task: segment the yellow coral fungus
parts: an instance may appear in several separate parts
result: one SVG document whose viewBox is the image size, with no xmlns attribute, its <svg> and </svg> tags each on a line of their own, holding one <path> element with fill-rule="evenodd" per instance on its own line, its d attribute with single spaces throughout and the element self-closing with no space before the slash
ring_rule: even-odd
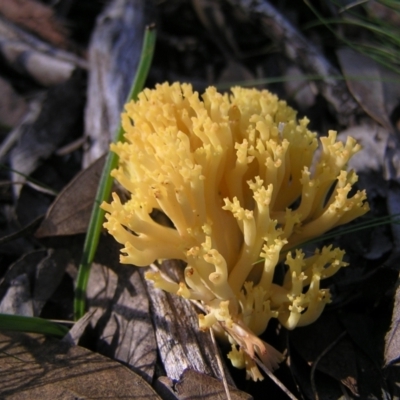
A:
<svg viewBox="0 0 400 400">
<path fill-rule="evenodd" d="M 297 120 L 295 111 L 268 91 L 233 87 L 230 94 L 221 94 L 210 86 L 201 97 L 188 84 L 166 83 L 141 93 L 137 102 L 128 103 L 122 118 L 126 141 L 114 144 L 110 147 L 119 157 L 119 167 L 111 173 L 132 196 L 123 205 L 115 192 L 111 204 L 104 203 L 102 207 L 107 211 L 105 227 L 123 246 L 120 262 L 144 267 L 158 259 L 179 259 L 186 262 L 185 282 L 174 283 L 161 274 L 148 271 L 147 278 L 153 280 L 156 286 L 189 299 L 201 300 L 208 314 L 199 317 L 200 328 L 222 327 L 232 344 L 231 359 L 234 365 L 247 368 L 248 378 L 263 379 L 254 361 L 256 354 L 268 368 L 275 369 L 283 355 L 257 337 L 265 330 L 271 318 L 276 318 L 288 329 L 312 323 L 330 300 L 329 290 L 320 288 L 320 280 L 330 276 L 345 264 L 342 250 L 326 247 L 307 258 L 301 250 L 286 251 L 364 214 L 368 209 L 365 191 L 348 195 L 357 178 L 356 173 L 346 171 L 347 162 L 360 146 L 350 137 L 345 144 L 336 140 L 336 132 L 330 131 L 327 137 L 322 137 L 320 155 L 315 156 L 318 145 L 317 135 L 307 129 L 308 119 Z M 153 210 L 161 211 L 171 220 L 173 227 L 164 226 L 150 217 Z M 281 260 L 287 265 L 282 286 L 274 281 L 275 268 Z"/>
</svg>

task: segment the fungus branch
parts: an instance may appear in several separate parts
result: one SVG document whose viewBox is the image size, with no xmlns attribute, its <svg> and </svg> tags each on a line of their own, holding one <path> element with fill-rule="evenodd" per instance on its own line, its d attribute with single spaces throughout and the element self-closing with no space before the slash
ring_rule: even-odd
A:
<svg viewBox="0 0 400 400">
<path fill-rule="evenodd" d="M 288 329 L 309 324 L 317 319 L 330 299 L 329 289 L 320 289 L 320 280 L 331 276 L 345 265 L 343 250 L 325 247 L 307 259 L 301 249 L 291 252 L 287 250 L 366 213 L 368 209 L 365 191 L 350 192 L 357 179 L 355 172 L 346 170 L 348 161 L 361 147 L 350 137 L 345 144 L 338 142 L 334 131 L 318 140 L 316 134 L 308 130 L 306 117 L 298 121 L 294 110 L 270 92 L 235 87 L 230 94 L 220 94 L 212 86 L 200 97 L 189 84 L 167 83 L 143 91 L 136 102 L 127 103 L 122 119 L 125 141 L 112 145 L 111 149 L 119 156 L 119 165 L 112 175 L 130 194 L 130 199 L 123 204 L 116 193 L 111 204 L 103 203 L 102 208 L 107 211 L 105 227 L 123 245 L 121 263 L 145 266 L 159 259 L 180 259 L 187 263 L 182 282 L 176 283 L 159 273 L 152 271 L 145 275 L 159 288 L 203 303 L 206 313 L 198 316 L 200 329 L 222 329 L 233 347 L 228 356 L 236 367 L 245 367 L 249 378 L 255 380 L 263 379 L 254 360 L 256 354 L 268 369 L 274 370 L 283 358 L 279 352 L 257 337 L 265 330 L 271 318 L 276 318 Z M 281 260 L 286 264 L 286 273 L 282 286 L 274 282 L 275 268 Z M 162 226 L 151 217 L 152 210 L 162 211 L 169 219 L 174 227 Z M 313 162 L 319 140 L 321 145 L 320 158 Z M 255 261 L 263 259 L 262 267 Z"/>
</svg>

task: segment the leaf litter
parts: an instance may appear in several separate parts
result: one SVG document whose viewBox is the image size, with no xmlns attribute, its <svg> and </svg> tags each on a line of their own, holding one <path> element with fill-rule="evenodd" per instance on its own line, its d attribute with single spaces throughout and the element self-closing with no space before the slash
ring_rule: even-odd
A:
<svg viewBox="0 0 400 400">
<path fill-rule="evenodd" d="M 140 41 L 143 23 L 149 15 L 157 15 L 160 22 L 155 59 L 147 83 L 148 87 L 166 80 L 191 81 L 199 91 L 208 85 L 226 84 L 226 79 L 254 79 L 252 86 L 263 86 L 262 79 L 276 77 L 286 70 L 285 79 L 304 79 L 316 73 L 327 74 L 323 80 L 309 83 L 313 89 L 306 100 L 292 86 L 277 82 L 267 86 L 311 118 L 314 128 L 323 134 L 327 127 L 339 129 L 341 137 L 352 135 L 365 147 L 354 159 L 354 167 L 360 175 L 360 187 L 366 188 L 372 208 L 369 218 L 400 213 L 398 188 L 400 172 L 397 111 L 399 104 L 398 76 L 340 43 L 337 61 L 341 71 L 331 67 L 332 54 L 325 44 L 314 46 L 314 39 L 326 35 L 321 27 L 302 32 L 299 20 L 310 18 L 304 3 L 295 6 L 289 19 L 285 7 L 266 2 L 252 5 L 240 0 L 216 3 L 197 0 L 194 8 L 189 2 L 163 2 L 146 10 L 136 8 L 137 15 L 107 12 L 107 20 L 99 17 L 104 1 L 84 2 L 61 0 L 48 15 L 71 23 L 57 31 L 70 52 L 69 65 L 93 68 L 90 63 L 82 62 L 82 53 L 95 50 L 89 39 L 98 16 L 97 35 L 112 52 L 103 54 L 102 68 L 112 76 L 111 61 L 134 67 L 138 53 L 122 51 L 114 46 L 132 35 Z M 168 393 L 178 399 L 223 396 L 222 384 L 208 377 L 220 378 L 213 348 L 207 335 L 197 330 L 196 308 L 181 299 L 168 298 L 142 280 L 142 270 L 118 265 L 118 248 L 104 236 L 91 275 L 88 289 L 89 313 L 73 327 L 68 340 L 97 352 L 92 353 L 77 346 L 66 347 L 43 337 L 4 333 L 1 339 L 0 363 L 7 379 L 0 386 L 0 393 L 16 399 L 28 393 L 46 399 L 73 393 L 89 396 L 85 389 L 103 390 L 103 383 L 116 390 L 111 396 L 158 398 L 144 382 L 150 382 L 165 399 Z M 32 63 L 24 70 L 11 59 L 5 58 L 10 71 L 1 76 L 27 98 L 46 95 L 48 107 L 39 102 L 39 112 L 22 129 L 23 133 L 11 153 L 9 147 L 2 154 L 2 161 L 31 177 L 61 191 L 56 199 L 24 184 L 16 190 L 9 185 L 0 186 L 0 233 L 4 236 L 21 231 L 22 235 L 0 245 L 0 309 L 4 312 L 71 321 L 73 284 L 101 165 L 101 160 L 86 169 L 81 168 L 97 158 L 88 127 L 85 136 L 90 139 L 81 147 L 62 155 L 55 154 L 60 147 L 83 136 L 84 128 L 99 123 L 100 140 L 108 142 L 123 93 L 109 87 L 96 87 L 101 80 L 91 81 L 84 77 L 74 90 L 67 73 L 60 78 L 68 92 L 57 91 L 53 81 L 43 80 L 44 72 L 31 69 Z M 399 369 L 400 348 L 398 272 L 400 229 L 393 224 L 334 238 L 335 243 L 346 249 L 350 266 L 327 283 L 333 292 L 333 302 L 315 324 L 288 333 L 273 323 L 263 335 L 264 340 L 273 341 L 289 357 L 277 372 L 277 376 L 299 398 L 311 399 L 368 398 L 394 398 L 399 395 L 400 376 Z M 255 384 L 244 381 L 242 371 L 229 369 L 228 381 L 256 398 L 287 398 L 268 380 Z M 44 48 L 25 24 L 18 27 L 25 33 L 19 36 L 36 58 L 38 50 L 57 59 L 64 50 L 51 39 Z M 0 131 L 3 144 L 9 137 L 12 127 L 23 122 L 20 115 L 4 122 L 0 112 Z M 101 106 L 95 113 L 87 110 L 84 118 L 85 86 L 88 81 L 90 95 L 111 109 Z M 36 234 L 21 229 L 46 212 L 46 217 Z M 65 378 L 52 371 L 55 361 L 61 360 L 71 373 Z M 71 382 L 79 375 L 88 379 L 61 388 L 59 382 Z M 117 25 L 122 17 L 134 20 L 128 33 L 124 24 Z M 341 73 L 346 77 L 346 86 L 330 76 Z M 9 183 L 11 174 L 2 168 L 0 179 Z M 38 351 L 49 353 L 50 360 L 41 361 Z M 134 7 L 133 2 L 125 0 L 118 7 Z M 135 381 L 142 392 L 129 391 Z M 35 381 L 38 371 L 42 374 L 40 388 Z M 169 389 L 159 389 L 169 376 Z M 122 77 L 129 84 L 133 71 Z M 9 31 L 15 36 L 15 17 Z M 3 43 L 10 47 L 9 38 L 0 37 Z M 40 32 L 41 41 L 52 36 Z M 92 362 L 99 353 L 108 356 Z M 111 362 L 111 357 L 129 368 Z M 110 31 L 119 36 L 114 43 Z M 85 364 L 92 369 L 84 373 Z M 91 23 L 84 23 L 83 14 Z M 114 366 L 121 376 L 114 375 Z M 8 15 L 0 9 L 3 19 Z"/>
</svg>

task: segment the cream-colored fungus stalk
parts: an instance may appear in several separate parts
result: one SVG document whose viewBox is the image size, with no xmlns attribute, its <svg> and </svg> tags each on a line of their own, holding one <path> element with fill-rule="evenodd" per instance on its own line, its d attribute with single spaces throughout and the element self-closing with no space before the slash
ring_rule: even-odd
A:
<svg viewBox="0 0 400 400">
<path fill-rule="evenodd" d="M 288 329 L 309 324 L 317 319 L 330 299 L 329 289 L 320 289 L 320 280 L 333 275 L 345 264 L 342 250 L 326 246 L 308 258 L 301 249 L 287 251 L 335 227 L 353 220 L 368 211 L 365 191 L 349 194 L 358 176 L 346 170 L 348 161 L 361 147 L 350 137 L 345 144 L 338 142 L 334 131 L 319 139 L 321 146 L 320 154 L 315 158 L 318 142 L 317 135 L 307 129 L 308 120 L 304 118 L 298 121 L 294 110 L 270 92 L 234 87 L 231 94 L 219 94 L 214 87 L 209 87 L 201 97 L 189 84 L 165 83 L 153 90 L 145 89 L 137 101 L 128 103 L 122 121 L 126 141 L 111 145 L 111 149 L 119 156 L 119 167 L 111 173 L 130 194 L 130 199 L 123 204 L 115 192 L 111 204 L 103 203 L 102 208 L 107 211 L 105 227 L 123 245 L 121 263 L 145 266 L 159 259 L 180 259 L 187 263 L 184 282 L 175 283 L 156 272 L 148 272 L 147 277 L 163 290 L 202 302 L 208 314 L 199 316 L 200 329 L 222 328 L 233 345 L 228 356 L 236 367 L 246 367 L 248 378 L 263 379 L 253 359 L 257 355 L 270 370 L 276 368 L 283 357 L 280 353 L 257 337 L 265 330 L 271 318 L 276 318 Z M 155 221 L 150 214 L 155 210 L 163 212 L 174 226 L 165 226 Z M 274 280 L 275 269 L 282 260 L 286 272 L 282 283 Z"/>
</svg>

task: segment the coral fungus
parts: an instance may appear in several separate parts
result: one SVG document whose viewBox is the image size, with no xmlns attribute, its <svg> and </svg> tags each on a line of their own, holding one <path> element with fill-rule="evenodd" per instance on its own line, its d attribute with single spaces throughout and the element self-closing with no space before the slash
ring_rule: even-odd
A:
<svg viewBox="0 0 400 400">
<path fill-rule="evenodd" d="M 317 319 L 330 299 L 329 290 L 320 288 L 320 280 L 334 275 L 345 264 L 342 250 L 326 246 L 307 258 L 299 245 L 368 212 L 365 191 L 350 192 L 358 176 L 352 171 L 346 171 L 348 161 L 361 147 L 350 137 L 345 144 L 337 140 L 334 130 L 320 139 L 307 129 L 308 119 L 297 120 L 295 111 L 268 91 L 233 87 L 230 94 L 221 94 L 212 86 L 200 97 L 189 84 L 165 83 L 152 90 L 144 90 L 137 101 L 128 103 L 122 118 L 125 140 L 110 147 L 119 157 L 119 166 L 111 173 L 130 194 L 130 199 L 123 204 L 115 192 L 111 204 L 103 203 L 102 207 L 107 211 L 105 227 L 123 245 L 121 263 L 145 266 L 159 259 L 179 259 L 186 262 L 184 282 L 172 282 L 159 272 L 150 271 L 146 275 L 159 288 L 203 303 L 207 314 L 198 316 L 200 329 L 222 328 L 233 347 L 228 356 L 236 367 L 246 367 L 248 378 L 263 379 L 254 362 L 256 353 L 268 368 L 274 369 L 283 358 L 279 352 L 257 337 L 265 330 L 271 318 L 276 318 L 288 329 L 309 324 Z M 157 209 L 167 216 L 173 227 L 158 223 L 150 214 Z M 282 282 L 274 281 L 274 272 L 280 262 L 284 263 L 284 278 Z M 322 148 L 317 151 L 319 140 Z"/>
</svg>

